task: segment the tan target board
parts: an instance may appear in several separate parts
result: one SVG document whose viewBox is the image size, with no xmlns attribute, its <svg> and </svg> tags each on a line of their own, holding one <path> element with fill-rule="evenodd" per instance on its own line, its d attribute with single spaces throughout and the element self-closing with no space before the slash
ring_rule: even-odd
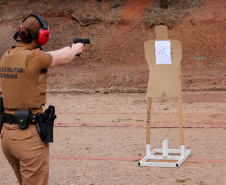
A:
<svg viewBox="0 0 226 185">
<path fill-rule="evenodd" d="M 144 44 L 145 57 L 147 61 L 149 68 L 149 78 L 147 90 L 147 115 L 146 138 L 146 155 L 139 163 L 140 166 L 149 166 L 172 167 L 179 167 L 190 154 L 192 152 L 189 150 L 185 150 L 184 143 L 183 125 L 182 104 L 181 76 L 181 71 L 182 49 L 181 42 L 176 40 L 172 40 L 168 39 L 166 26 L 161 25 L 155 27 L 156 39 L 147 41 Z M 180 131 L 181 149 L 168 149 L 168 141 L 164 140 L 162 144 L 163 149 L 156 149 L 151 152 L 150 137 L 151 115 L 151 110 L 152 98 L 156 98 L 160 97 L 164 94 L 169 98 L 177 98 L 178 100 L 179 123 Z M 162 156 L 154 155 L 161 152 Z M 160 160 L 160 162 L 155 162 L 155 160 Z M 173 153 L 173 156 L 169 155 Z M 171 162 L 172 160 L 177 162 Z"/>
</svg>

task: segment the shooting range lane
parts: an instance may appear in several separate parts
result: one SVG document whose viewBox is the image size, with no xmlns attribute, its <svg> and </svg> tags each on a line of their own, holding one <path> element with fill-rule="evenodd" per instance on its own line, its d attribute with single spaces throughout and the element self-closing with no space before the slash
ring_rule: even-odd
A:
<svg viewBox="0 0 226 185">
<path fill-rule="evenodd" d="M 118 161 L 127 161 L 136 162 L 142 158 L 144 147 L 142 144 L 145 138 L 141 133 L 145 132 L 145 128 L 123 127 L 56 127 L 54 130 L 54 143 L 52 143 L 50 149 L 51 159 L 56 160 L 87 160 Z M 184 129 L 185 135 L 185 141 L 190 141 L 187 147 L 193 150 L 192 154 L 185 162 L 188 160 L 188 163 L 225 163 L 225 147 L 224 143 L 225 129 L 219 128 L 191 128 L 187 129 Z M 177 136 L 179 136 L 178 128 L 156 128 L 151 130 L 151 140 L 155 140 L 152 143 L 155 148 L 160 147 L 162 139 L 170 139 L 169 148 L 176 148 L 180 142 Z M 3 154 L 1 150 L 0 157 L 3 161 Z"/>
<path fill-rule="evenodd" d="M 146 127 L 146 98 L 144 94 L 138 94 L 134 95 L 128 94 L 126 98 L 124 94 L 99 95 L 95 94 L 93 100 L 89 99 L 90 103 L 88 104 L 86 100 L 89 95 L 73 95 L 73 97 L 80 97 L 72 100 L 73 104 L 68 107 L 63 106 L 71 101 L 67 99 L 71 94 L 65 94 L 63 99 L 59 95 L 59 102 L 62 106 L 55 107 L 58 115 L 55 126 L 98 126 L 127 127 L 131 126 L 138 127 Z M 198 98 L 201 94 L 198 92 L 194 92 L 194 97 L 190 96 L 190 92 L 183 93 L 183 106 L 184 128 L 192 127 L 196 128 L 203 127 L 225 127 L 225 123 L 226 115 L 224 114 L 225 108 L 223 92 L 209 92 L 204 95 L 204 98 Z M 167 100 L 155 99 L 153 100 L 152 119 L 153 122 L 151 127 L 178 127 L 178 120 L 177 101 L 169 99 Z M 214 96 L 218 96 L 217 100 L 223 102 L 214 102 Z"/>
<path fill-rule="evenodd" d="M 117 158 L 101 157 L 87 157 L 71 156 L 50 156 L 51 159 L 66 159 L 70 160 L 68 159 L 85 160 L 95 160 L 112 161 L 137 161 L 141 159 L 142 158 Z M 199 162 L 208 163 L 226 163 L 226 160 L 224 159 L 188 159 L 184 162 L 197 163 L 201 163 Z M 5 158 L 5 156 L 0 156 L 0 160 L 2 158 Z"/>
<path fill-rule="evenodd" d="M 77 94 L 70 93 L 52 94 L 47 94 L 47 105 L 54 104 L 56 108 L 57 115 L 56 124 L 54 128 L 54 141 L 50 146 L 50 184 L 75 184 L 76 181 L 79 184 L 103 183 L 107 184 L 124 182 L 129 184 L 129 179 L 136 184 L 144 184 L 151 181 L 161 184 L 165 182 L 170 182 L 175 183 L 176 179 L 186 179 L 191 184 L 196 184 L 201 181 L 212 184 L 218 181 L 222 185 L 225 171 L 225 147 L 223 138 L 225 138 L 225 128 L 192 128 L 200 125 L 225 126 L 225 100 L 224 91 L 210 91 L 206 92 L 183 92 L 183 104 L 184 126 L 191 125 L 194 127 L 184 129 L 186 147 L 192 150 L 192 153 L 182 166 L 176 170 L 155 168 L 141 168 L 136 164 L 145 154 L 145 148 L 144 144 L 145 138 L 146 112 L 146 98 L 145 94 Z M 178 109 L 177 104 L 177 100 L 163 100 L 154 98 L 153 103 L 152 118 L 155 128 L 151 129 L 151 140 L 154 140 L 153 147 L 157 148 L 161 147 L 161 140 L 169 139 L 169 148 L 175 148 L 180 144 L 179 137 L 179 128 L 157 128 L 159 126 L 170 126 L 174 125 L 178 127 L 177 113 Z M 15 177 L 8 178 L 7 174 L 11 174 L 11 169 L 3 155 L 2 151 L 0 151 L 0 179 L 7 184 L 17 185 Z M 60 123 L 75 124 L 92 123 L 92 126 L 77 126 L 57 125 Z M 111 125 L 122 125 L 118 127 L 108 127 Z M 155 123 L 159 118 L 161 121 Z M 94 126 L 98 124 L 103 126 Z"/>
<path fill-rule="evenodd" d="M 146 99 L 145 94 L 97 94 L 89 95 L 64 93 L 66 94 L 49 94 L 49 104 L 53 104 L 52 99 L 56 99 L 56 109 L 57 117 L 55 126 L 80 126 L 84 125 L 89 126 L 117 126 L 128 127 L 126 126 L 142 127 L 146 126 Z M 202 93 L 198 92 L 183 92 L 183 105 L 184 127 L 225 127 L 225 122 L 226 118 L 225 111 L 225 98 L 223 90 Z M 153 122 L 152 127 L 178 127 L 178 120 L 177 116 L 178 112 L 177 107 L 177 101 L 173 99 L 163 100 L 154 98 L 153 102 L 152 113 L 152 120 Z"/>
<path fill-rule="evenodd" d="M 147 113 L 130 112 L 132 113 L 126 112 L 57 112 L 58 115 L 62 115 L 71 117 L 75 118 L 76 116 L 78 121 L 69 123 L 57 122 L 56 122 L 54 126 L 57 127 L 75 127 L 79 126 L 96 127 L 147 127 L 144 123 L 145 120 L 141 120 L 146 114 Z M 224 117 L 224 115 L 219 114 L 215 113 L 203 112 L 187 112 L 182 114 L 187 118 L 189 119 L 189 117 L 196 116 L 203 117 L 202 124 L 201 123 L 195 124 L 184 124 L 183 127 L 186 128 L 226 128 L 226 125 L 224 120 L 217 120 L 219 119 L 212 120 L 211 125 L 208 120 L 208 119 L 214 117 Z M 167 123 L 163 123 L 162 120 L 163 116 L 166 117 L 177 116 L 177 113 L 173 112 L 155 112 L 153 117 L 155 118 L 156 122 L 150 126 L 153 128 L 177 128 L 180 126 L 179 125 L 172 122 L 172 119 L 171 121 Z M 85 122 L 81 119 L 78 119 L 78 117 L 80 118 L 84 118 L 91 117 L 89 118 L 97 117 L 99 116 L 104 116 L 109 121 L 104 123 L 105 122 L 101 123 L 95 121 L 89 123 Z M 116 117 L 114 116 L 122 117 L 122 119 L 118 121 L 118 123 L 113 122 L 115 121 L 109 120 L 112 116 Z M 140 119 L 139 123 L 135 123 L 136 119 Z M 123 119 L 124 116 L 124 121 Z M 119 123 L 122 122 L 124 123 Z"/>
</svg>

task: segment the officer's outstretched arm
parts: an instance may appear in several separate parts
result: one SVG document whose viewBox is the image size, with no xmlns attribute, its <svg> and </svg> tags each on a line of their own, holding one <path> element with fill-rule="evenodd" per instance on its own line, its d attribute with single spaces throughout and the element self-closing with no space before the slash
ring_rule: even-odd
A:
<svg viewBox="0 0 226 185">
<path fill-rule="evenodd" d="M 47 52 L 53 56 L 53 61 L 51 66 L 50 66 L 51 68 L 59 66 L 68 64 L 69 63 L 74 59 L 75 55 L 80 54 L 82 54 L 84 50 L 84 44 L 80 43 L 76 43 L 78 44 L 72 44 L 71 46 L 65 47 L 61 49 Z"/>
</svg>

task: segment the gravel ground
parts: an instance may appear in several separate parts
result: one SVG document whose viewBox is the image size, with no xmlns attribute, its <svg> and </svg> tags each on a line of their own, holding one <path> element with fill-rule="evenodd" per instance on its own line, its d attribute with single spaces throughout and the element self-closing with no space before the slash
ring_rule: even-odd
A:
<svg viewBox="0 0 226 185">
<path fill-rule="evenodd" d="M 54 130 L 54 143 L 51 144 L 50 151 L 50 174 L 49 185 L 93 184 L 165 184 L 184 184 L 213 185 L 217 184 L 221 185 L 226 184 L 226 157 L 225 136 L 226 132 L 225 127 L 225 98 L 222 92 L 208 92 L 199 99 L 200 93 L 196 92 L 190 93 L 186 91 L 183 95 L 183 103 L 184 125 L 188 126 L 184 128 L 185 142 L 186 149 L 190 149 L 192 153 L 186 161 L 178 168 L 142 167 L 138 167 L 138 161 L 145 156 L 145 141 L 146 99 L 144 94 L 109 94 L 105 95 L 99 94 L 95 95 L 73 94 L 48 94 L 48 104 L 55 104 L 58 116 Z M 161 142 L 166 138 L 169 142 L 169 148 L 176 149 L 180 147 L 179 134 L 179 129 L 174 127 L 177 125 L 177 100 L 154 99 L 152 110 L 153 114 L 151 134 L 151 144 L 152 148 L 161 148 Z M 18 184 L 15 176 L 11 168 L 0 150 L 0 185 L 14 185 Z M 81 126 L 88 123 L 92 125 Z"/>
</svg>

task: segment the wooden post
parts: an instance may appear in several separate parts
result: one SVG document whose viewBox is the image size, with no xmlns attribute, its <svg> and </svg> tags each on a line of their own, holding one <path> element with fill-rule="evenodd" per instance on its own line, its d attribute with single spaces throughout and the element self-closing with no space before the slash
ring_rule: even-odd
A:
<svg viewBox="0 0 226 185">
<path fill-rule="evenodd" d="M 182 98 L 180 98 L 178 99 L 178 103 L 179 117 L 179 121 L 180 133 L 181 141 L 181 145 L 184 145 L 184 140 L 183 125 L 183 121 L 182 106 Z"/>
<path fill-rule="evenodd" d="M 148 97 L 147 102 L 147 118 L 146 133 L 146 144 L 149 144 L 150 146 L 150 132 L 151 118 L 151 110 L 152 98 L 150 97 Z"/>
</svg>

